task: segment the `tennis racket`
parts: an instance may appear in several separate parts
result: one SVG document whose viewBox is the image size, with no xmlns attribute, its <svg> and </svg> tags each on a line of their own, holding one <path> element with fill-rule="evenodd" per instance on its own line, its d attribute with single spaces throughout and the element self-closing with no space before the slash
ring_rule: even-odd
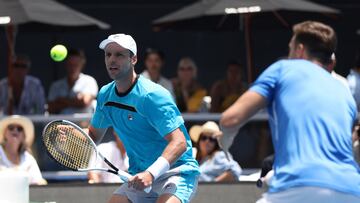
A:
<svg viewBox="0 0 360 203">
<path fill-rule="evenodd" d="M 42 135 L 42 141 L 50 157 L 66 168 L 76 171 L 90 171 L 94 170 L 108 172 L 117 175 L 126 183 L 132 176 L 128 173 L 117 168 L 98 151 L 96 145 L 87 133 L 82 130 L 78 125 L 66 120 L 56 120 L 47 124 L 44 129 Z M 98 168 L 97 166 L 99 161 L 104 161 L 110 168 Z M 144 189 L 145 192 L 150 192 L 151 186 Z"/>
</svg>

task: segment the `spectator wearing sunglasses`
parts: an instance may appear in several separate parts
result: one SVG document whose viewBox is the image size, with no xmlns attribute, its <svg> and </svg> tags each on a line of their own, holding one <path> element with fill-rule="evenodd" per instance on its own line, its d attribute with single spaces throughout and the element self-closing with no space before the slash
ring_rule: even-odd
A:
<svg viewBox="0 0 360 203">
<path fill-rule="evenodd" d="M 29 183 L 39 185 L 46 184 L 46 181 L 43 179 L 37 162 L 30 152 L 30 148 L 34 140 L 34 126 L 31 120 L 25 117 L 17 115 L 6 117 L 0 121 L 0 171 L 6 171 L 8 170 L 13 171 L 24 172 L 29 178 Z"/>
<path fill-rule="evenodd" d="M 45 110 L 45 98 L 44 89 L 39 79 L 35 77 L 28 75 L 29 69 L 30 71 L 31 62 L 29 57 L 25 55 L 17 55 L 11 66 L 11 70 L 8 77 L 0 80 L 0 115 L 3 114 L 9 115 L 14 114 L 19 114 L 23 115 L 32 114 L 43 114 Z"/>
<path fill-rule="evenodd" d="M 218 126 L 214 121 L 209 121 L 204 124 L 200 128 L 196 125 L 191 128 L 196 129 L 200 130 L 190 130 L 190 135 L 196 147 L 195 154 L 196 152 L 196 159 L 200 166 L 200 173 L 199 181 L 206 182 L 225 182 L 238 181 L 242 170 L 238 163 L 234 160 L 229 153 L 227 158 L 224 152 L 219 148 L 218 142 L 216 138 L 216 134 L 220 131 Z"/>
</svg>

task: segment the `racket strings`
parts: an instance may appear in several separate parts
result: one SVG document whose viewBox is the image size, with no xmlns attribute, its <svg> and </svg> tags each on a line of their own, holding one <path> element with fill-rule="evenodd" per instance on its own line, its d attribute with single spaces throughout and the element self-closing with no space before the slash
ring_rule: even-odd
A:
<svg viewBox="0 0 360 203">
<path fill-rule="evenodd" d="M 44 142 L 49 152 L 53 157 L 56 160 L 63 165 L 74 170 L 87 168 L 89 166 L 91 157 L 95 150 L 94 146 L 91 143 L 89 139 L 78 130 L 72 127 L 66 126 L 68 124 L 56 123 L 52 124 L 54 125 L 48 126 L 43 136 Z M 64 126 L 66 127 L 60 127 L 60 125 Z"/>
</svg>

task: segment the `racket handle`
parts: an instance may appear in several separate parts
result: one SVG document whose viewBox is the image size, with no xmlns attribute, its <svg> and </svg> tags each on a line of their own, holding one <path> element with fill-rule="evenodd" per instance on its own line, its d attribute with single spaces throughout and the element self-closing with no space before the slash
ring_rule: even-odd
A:
<svg viewBox="0 0 360 203">
<path fill-rule="evenodd" d="M 128 182 L 129 178 L 133 177 L 129 174 L 123 171 L 120 170 L 118 171 L 117 172 L 119 176 L 124 182 Z M 147 187 L 143 190 L 147 193 L 149 193 L 151 191 L 152 187 L 150 185 L 149 187 Z"/>
</svg>

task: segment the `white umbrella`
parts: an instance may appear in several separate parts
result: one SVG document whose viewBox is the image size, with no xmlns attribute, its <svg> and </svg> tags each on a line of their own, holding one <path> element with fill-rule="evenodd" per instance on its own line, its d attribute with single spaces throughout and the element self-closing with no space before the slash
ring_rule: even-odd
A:
<svg viewBox="0 0 360 203">
<path fill-rule="evenodd" d="M 267 22 L 265 26 L 269 27 L 274 26 L 274 22 L 277 21 L 283 26 L 289 27 L 289 23 L 287 21 L 281 14 L 281 12 L 292 12 L 298 14 L 298 17 L 306 16 L 307 13 L 311 14 L 316 13 L 339 13 L 338 10 L 325 6 L 304 0 L 202 0 L 187 6 L 153 21 L 153 27 L 155 31 L 167 29 L 182 30 L 180 29 L 201 30 L 205 29 L 216 30 L 234 30 L 243 29 L 245 33 L 245 37 L 247 61 L 248 82 L 252 82 L 252 61 L 250 39 L 250 18 L 259 16 L 263 16 Z"/>
<path fill-rule="evenodd" d="M 5 25 L 8 47 L 8 76 L 11 70 L 10 67 L 12 63 L 13 57 L 15 55 L 14 51 L 17 26 L 20 25 L 25 25 L 34 29 L 34 30 L 47 29 L 51 30 L 58 27 L 75 29 L 85 28 L 91 28 L 106 29 L 110 28 L 110 25 L 87 15 L 82 13 L 62 4 L 61 4 L 54 0 L 0 0 L 0 25 Z M 9 110 L 8 114 L 11 114 L 11 110 Z"/>
</svg>

